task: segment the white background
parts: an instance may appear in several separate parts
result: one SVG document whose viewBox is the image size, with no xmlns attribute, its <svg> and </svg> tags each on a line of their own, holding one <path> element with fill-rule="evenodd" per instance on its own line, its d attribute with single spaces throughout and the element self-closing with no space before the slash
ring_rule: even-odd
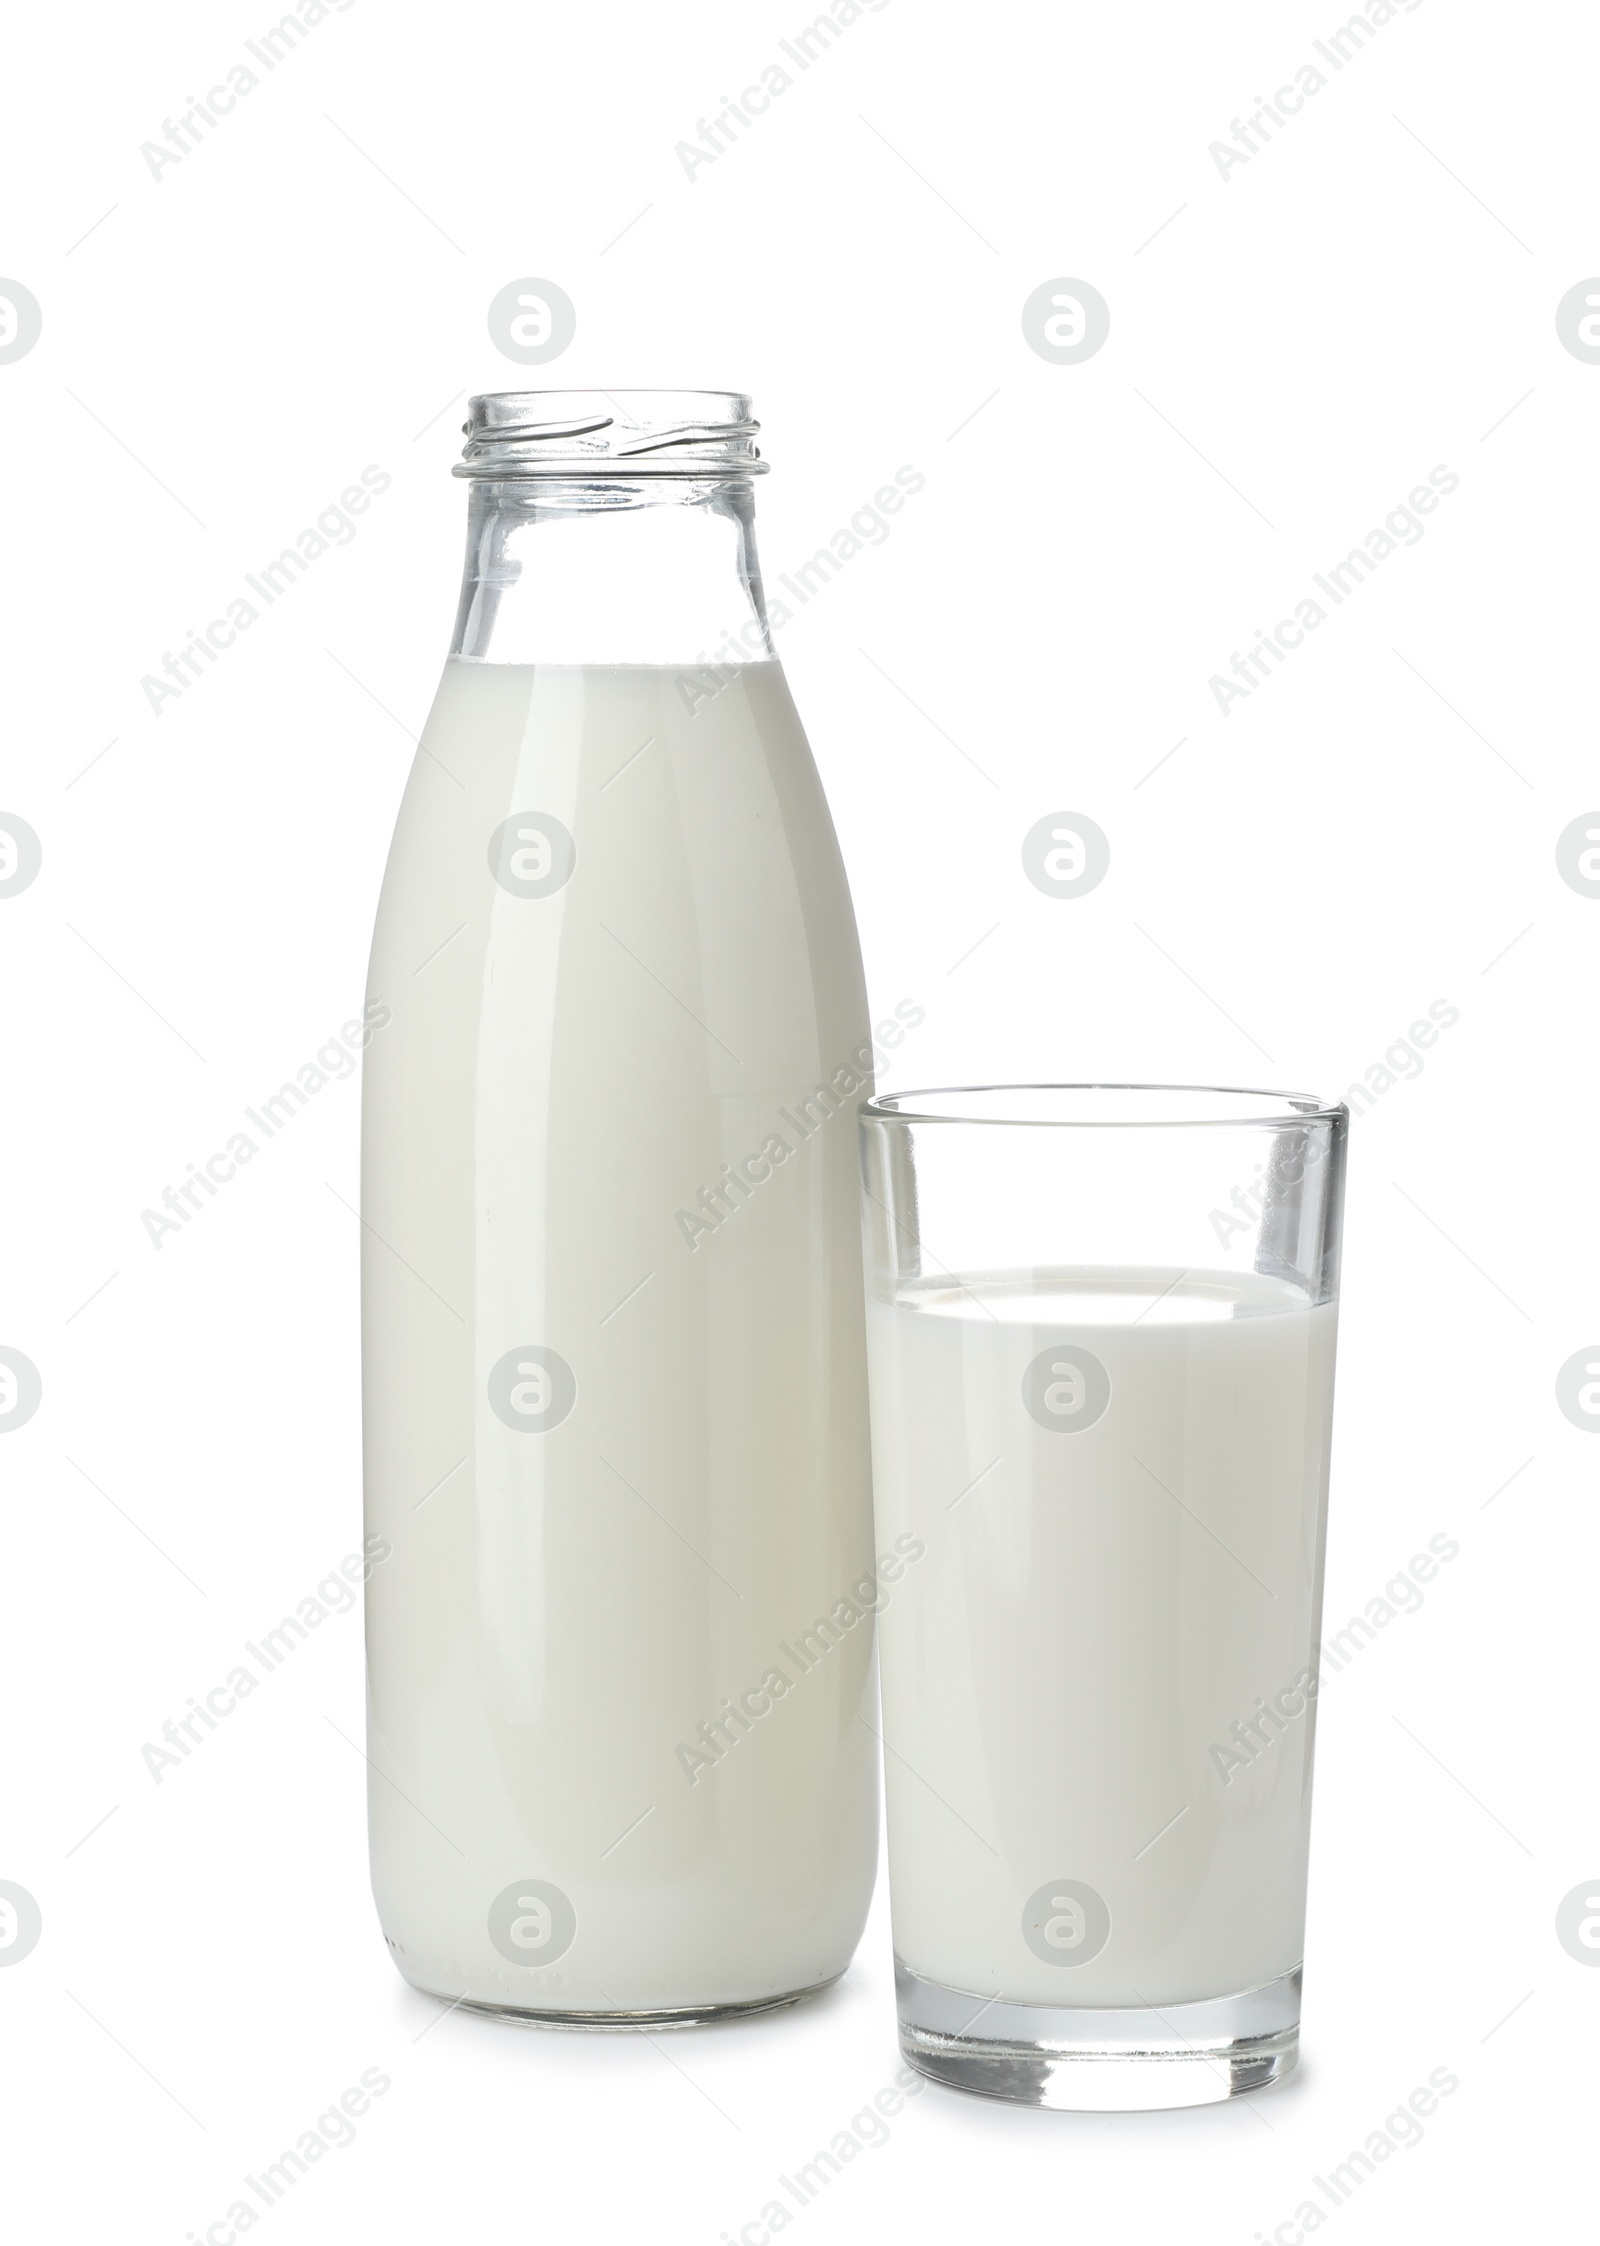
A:
<svg viewBox="0 0 1600 2246">
<path fill-rule="evenodd" d="M 41 1369 L 43 1406 L 4 1443 L 5 1811 L 0 1870 L 41 1904 L 41 1943 L 0 1978 L 8 2191 L 25 2237 L 197 2238 L 367 2068 L 391 2087 L 261 2223 L 272 2237 L 732 2238 L 897 2070 L 885 1894 L 844 1984 L 788 2017 L 666 2039 L 554 2037 L 444 2013 L 394 1975 L 366 1892 L 359 1616 L 336 1616 L 158 1788 L 139 1751 L 358 1544 L 356 1086 L 338 1083 L 158 1253 L 139 1218 L 355 1012 L 389 828 L 454 614 L 464 497 L 450 477 L 466 391 L 554 384 L 746 386 L 776 471 L 757 491 L 768 580 L 808 556 L 905 462 L 927 486 L 783 637 L 853 881 L 875 1011 L 909 996 L 927 1008 L 897 1081 L 1124 1076 L 1344 1089 L 1443 999 L 1460 1020 L 1354 1124 L 1327 1611 L 1342 1623 L 1439 1532 L 1461 1551 L 1323 1698 L 1302 2071 L 1284 2090 L 1201 2113 L 1102 2119 L 1014 2111 L 929 2088 L 791 2224 L 806 2234 L 1293 2241 L 1295 2205 L 1439 2067 L 1460 2089 L 1325 2222 L 1374 2240 L 1526 2234 L 1577 2188 L 1600 1981 L 1556 1941 L 1557 1903 L 1600 1869 L 1592 1751 L 1595 1436 L 1557 1411 L 1556 1371 L 1599 1335 L 1594 1028 L 1599 905 L 1557 875 L 1556 835 L 1599 801 L 1593 675 L 1596 368 L 1561 347 L 1555 304 L 1600 265 L 1590 12 L 1427 0 L 1397 13 L 1260 154 L 1222 177 L 1208 149 L 1345 19 L 1338 5 L 880 6 L 690 181 L 674 148 L 810 19 L 803 6 L 352 6 L 333 14 L 159 180 L 139 153 L 275 19 L 229 0 L 152 10 L 100 5 L 15 18 L 7 43 L 1 267 L 44 307 L 41 342 L 0 372 L 7 687 L 1 803 L 42 837 L 42 874 L 0 907 L 7 1070 L 0 1337 Z M 139 684 L 372 462 L 394 479 L 360 525 L 179 699 L 152 713 Z M 1267 683 L 1223 715 L 1207 685 L 1440 463 L 1460 487 Z M 487 338 L 489 298 L 525 274 L 556 280 L 577 305 L 577 340 L 556 366 L 518 369 Z M 1092 815 L 1111 840 L 1109 877 L 1077 902 L 1045 898 L 1022 876 L 1021 835 L 1060 809 Z M 1050 365 L 1022 337 L 1024 298 L 1057 275 L 1090 280 L 1112 307 L 1109 343 L 1084 365 Z"/>
</svg>

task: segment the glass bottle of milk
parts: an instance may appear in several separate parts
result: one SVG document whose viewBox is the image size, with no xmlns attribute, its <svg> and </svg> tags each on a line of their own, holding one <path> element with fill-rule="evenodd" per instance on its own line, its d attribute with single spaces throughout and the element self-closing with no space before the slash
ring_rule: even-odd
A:
<svg viewBox="0 0 1600 2246">
<path fill-rule="evenodd" d="M 875 1740 L 866 1725 L 874 1605 L 854 1113 L 873 1064 L 856 928 L 830 815 L 770 637 L 753 537 L 754 422 L 741 395 L 571 392 L 477 397 L 468 424 L 469 537 L 457 632 L 400 809 L 371 954 L 363 1132 L 364 1433 L 367 1531 L 389 1548 L 368 1584 L 371 1863 L 379 1917 L 397 1966 L 416 1987 L 479 2007 L 571 2027 L 664 2025 L 785 2003 L 838 1977 L 860 1938 L 876 1860 Z"/>
</svg>

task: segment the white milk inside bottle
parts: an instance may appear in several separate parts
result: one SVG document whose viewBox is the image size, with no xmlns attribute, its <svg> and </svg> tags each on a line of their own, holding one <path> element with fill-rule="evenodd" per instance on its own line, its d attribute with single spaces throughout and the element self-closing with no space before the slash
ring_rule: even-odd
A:
<svg viewBox="0 0 1600 2246">
<path fill-rule="evenodd" d="M 767 631 L 751 533 L 748 401 L 720 394 L 553 393 L 474 400 L 467 459 L 473 510 L 461 621 L 402 803 L 374 938 L 368 1001 L 385 1016 L 366 1053 L 363 1159 L 364 1417 L 368 1530 L 390 1546 L 368 1584 L 372 1870 L 383 1934 L 408 1980 L 449 1998 L 565 2024 L 648 2025 L 787 2001 L 842 1972 L 866 1917 L 876 1849 L 875 1741 L 865 1722 L 879 1567 L 872 1550 L 853 1108 L 871 1081 L 873 1053 L 853 917 L 827 806 Z M 827 1654 L 804 1667 L 785 1650 L 829 1616 Z"/>
</svg>

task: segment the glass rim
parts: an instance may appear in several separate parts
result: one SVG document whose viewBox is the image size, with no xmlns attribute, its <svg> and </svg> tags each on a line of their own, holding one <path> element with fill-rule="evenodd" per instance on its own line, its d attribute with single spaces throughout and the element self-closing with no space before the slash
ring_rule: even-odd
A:
<svg viewBox="0 0 1600 2246">
<path fill-rule="evenodd" d="M 1285 1127 L 1349 1119 L 1346 1103 L 1306 1093 L 1193 1084 L 1058 1081 L 934 1087 L 877 1094 L 861 1103 L 858 1112 L 862 1125 L 909 1123 L 976 1127 L 1110 1130 L 1151 1129 L 1180 1130 L 1252 1126 Z M 1102 1094 L 1114 1112 L 1059 1114 L 984 1111 L 976 1104 L 983 1101 L 1017 1104 L 1016 1094 L 1097 1100 Z M 1191 1112 L 1132 1112 L 1139 1100 L 1189 1103 Z M 927 1103 L 963 1103 L 942 1108 Z M 1212 1112 L 1201 1112 L 1204 1103 L 1212 1103 Z"/>
</svg>

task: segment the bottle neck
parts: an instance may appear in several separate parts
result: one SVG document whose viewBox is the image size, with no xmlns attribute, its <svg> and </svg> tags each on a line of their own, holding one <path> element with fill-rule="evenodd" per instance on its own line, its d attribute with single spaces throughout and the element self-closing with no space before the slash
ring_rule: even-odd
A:
<svg viewBox="0 0 1600 2246">
<path fill-rule="evenodd" d="M 747 480 L 655 474 L 631 479 L 475 479 L 470 488 L 467 551 L 452 654 L 475 661 L 514 664 L 691 666 L 774 661 L 754 537 L 752 486 Z"/>
</svg>

